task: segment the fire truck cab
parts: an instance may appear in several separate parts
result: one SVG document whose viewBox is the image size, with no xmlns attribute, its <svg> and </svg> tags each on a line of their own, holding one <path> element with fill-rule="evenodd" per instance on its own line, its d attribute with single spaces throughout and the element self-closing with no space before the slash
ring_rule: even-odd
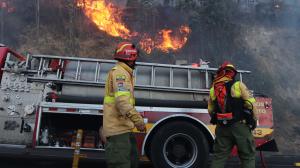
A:
<svg viewBox="0 0 300 168">
<path fill-rule="evenodd" d="M 114 66 L 115 61 L 110 60 L 44 55 L 21 55 L 4 46 L 0 46 L 0 78 L 1 82 L 0 97 L 0 155 L 8 155 L 34 157 L 52 157 L 59 158 L 72 157 L 74 150 L 77 130 L 82 128 L 83 134 L 80 152 L 90 159 L 104 159 L 104 144 L 100 141 L 99 129 L 102 125 L 102 103 L 107 72 Z M 135 86 L 136 108 L 144 118 L 147 125 L 147 133 L 141 133 L 134 129 L 141 159 L 150 159 L 155 167 L 168 167 L 172 168 L 179 167 L 206 167 L 214 140 L 214 132 L 215 126 L 210 124 L 210 119 L 207 109 L 207 103 L 209 90 L 216 68 L 172 65 L 164 64 L 144 63 L 138 62 L 134 74 L 136 79 Z M 272 106 L 271 98 L 265 97 L 257 97 L 257 107 L 260 113 L 258 127 L 254 132 L 259 150 L 273 150 L 276 149 L 263 146 L 272 142 L 273 125 Z M 239 80 L 243 80 L 243 75 L 251 72 L 239 70 L 238 75 Z"/>
</svg>

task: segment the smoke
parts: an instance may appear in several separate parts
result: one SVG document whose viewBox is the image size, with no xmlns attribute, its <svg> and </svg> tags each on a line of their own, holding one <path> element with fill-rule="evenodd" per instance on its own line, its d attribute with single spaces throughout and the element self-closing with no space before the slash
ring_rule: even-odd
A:
<svg viewBox="0 0 300 168">
<path fill-rule="evenodd" d="M 244 31 L 244 45 L 248 50 L 250 55 L 252 55 L 258 68 L 254 70 L 258 74 L 262 74 L 265 76 L 258 75 L 257 82 L 255 85 L 257 90 L 260 90 L 265 92 L 273 98 L 274 113 L 275 119 L 275 128 L 281 151 L 287 151 L 293 153 L 299 153 L 298 149 L 293 148 L 294 145 L 299 145 L 300 141 L 299 140 L 300 136 L 297 130 L 300 128 L 298 120 L 299 121 L 300 117 L 298 111 L 300 107 L 299 103 L 300 99 L 300 85 L 299 87 L 300 78 L 298 74 L 300 73 L 300 60 L 298 54 L 300 49 L 298 45 L 300 41 L 300 24 L 299 26 L 300 15 L 299 11 L 300 7 L 299 1 L 290 0 L 282 1 L 277 4 L 263 4 L 275 7 L 267 18 L 261 19 L 266 12 L 263 9 L 261 13 L 250 14 L 257 16 L 252 24 L 248 24 Z M 279 5 L 276 7 L 273 5 Z"/>
<path fill-rule="evenodd" d="M 217 0 L 213 1 L 208 1 L 208 5 L 204 8 L 198 9 L 198 13 L 191 15 L 191 17 L 196 19 L 191 22 L 193 32 L 191 36 L 193 37 L 188 43 L 183 54 L 187 56 L 192 55 L 189 59 L 190 62 L 197 61 L 200 57 L 210 61 L 212 66 L 216 67 L 225 60 L 229 60 L 236 64 L 239 69 L 244 69 L 252 71 L 251 75 L 246 77 L 246 84 L 257 93 L 261 93 L 270 96 L 273 100 L 275 134 L 275 138 L 278 142 L 281 152 L 293 154 L 299 153 L 299 149 L 292 147 L 300 144 L 299 125 L 300 116 L 298 112 L 300 97 L 300 78 L 298 74 L 300 73 L 300 58 L 298 55 L 300 49 L 298 45 L 300 41 L 300 2 L 295 0 L 274 1 L 270 0 L 260 1 L 250 5 L 249 6 L 248 1 L 226 1 Z"/>
<path fill-rule="evenodd" d="M 22 34 L 25 27 L 33 21 L 30 17 L 30 16 L 34 15 L 33 8 L 33 2 L 29 2 L 23 3 L 17 0 L 4 0 L 0 1 L 0 19 L 1 25 L 0 29 L 1 29 L 0 43 L 6 44 L 12 46 L 12 47 L 16 47 L 18 46 L 19 38 Z"/>
</svg>

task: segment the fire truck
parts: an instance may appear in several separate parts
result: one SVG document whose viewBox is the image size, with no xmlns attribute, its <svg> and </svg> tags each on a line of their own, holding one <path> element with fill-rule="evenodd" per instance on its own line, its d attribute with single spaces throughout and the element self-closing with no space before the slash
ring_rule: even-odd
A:
<svg viewBox="0 0 300 168">
<path fill-rule="evenodd" d="M 99 137 L 99 129 L 102 125 L 102 117 L 104 89 L 107 72 L 115 65 L 115 61 L 98 59 L 47 55 L 21 55 L 7 47 L 0 46 L 0 78 L 1 82 L 0 97 L 0 154 L 7 156 L 46 157 L 53 158 L 72 158 L 76 139 L 76 131 L 79 129 L 83 130 L 80 152 L 90 159 L 104 159 L 105 148 Z M 176 168 L 203 167 L 207 165 L 215 137 L 214 132 L 215 126 L 210 123 L 210 117 L 207 110 L 207 103 L 209 92 L 213 77 L 217 69 L 206 66 L 172 65 L 166 64 L 146 63 L 138 62 L 134 72 L 135 84 L 136 110 L 143 116 L 147 126 L 147 132 L 142 133 L 134 130 L 138 144 L 141 159 L 150 159 L 155 167 Z M 258 126 L 253 133 L 256 139 L 257 150 L 262 151 L 266 150 L 271 151 L 276 150 L 276 145 L 273 139 L 273 126 L 272 99 L 265 96 L 258 95 L 256 105 L 259 112 Z M 242 80 L 249 71 L 238 70 L 238 80 Z"/>
</svg>

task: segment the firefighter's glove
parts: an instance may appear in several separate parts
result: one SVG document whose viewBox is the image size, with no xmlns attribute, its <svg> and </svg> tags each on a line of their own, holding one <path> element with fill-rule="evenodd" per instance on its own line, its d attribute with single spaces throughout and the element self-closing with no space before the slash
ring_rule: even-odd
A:
<svg viewBox="0 0 300 168">
<path fill-rule="evenodd" d="M 141 115 L 134 109 L 133 109 L 127 113 L 126 116 L 132 121 L 139 131 L 145 131 L 145 126 L 144 121 Z"/>
<path fill-rule="evenodd" d="M 135 125 L 138 131 L 142 132 L 146 132 L 146 127 L 144 123 L 145 122 L 141 122 L 136 124 Z"/>
</svg>

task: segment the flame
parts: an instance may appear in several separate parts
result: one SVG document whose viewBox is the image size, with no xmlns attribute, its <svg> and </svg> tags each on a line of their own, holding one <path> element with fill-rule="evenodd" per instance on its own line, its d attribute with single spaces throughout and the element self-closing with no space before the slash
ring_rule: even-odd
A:
<svg viewBox="0 0 300 168">
<path fill-rule="evenodd" d="M 130 37 L 135 35 L 135 33 L 131 33 L 131 32 L 122 22 L 121 15 L 122 17 L 122 12 L 111 3 L 106 3 L 105 0 L 78 0 L 77 2 L 77 6 L 82 8 L 86 16 L 96 24 L 99 29 L 114 37 L 120 37 L 126 39 Z"/>
<path fill-rule="evenodd" d="M 160 34 L 162 34 L 163 39 L 162 43 L 158 46 L 156 47 L 159 49 L 163 51 L 163 52 L 167 52 L 167 53 L 171 50 L 177 50 L 183 47 L 186 43 L 188 39 L 187 37 L 191 31 L 190 31 L 189 27 L 185 26 L 183 26 L 179 29 L 180 33 L 179 35 L 172 36 L 173 31 L 171 30 L 167 30 L 165 29 L 160 32 Z"/>
<path fill-rule="evenodd" d="M 156 46 L 154 39 L 153 41 L 152 38 L 148 37 L 148 35 L 146 34 L 144 34 L 142 39 L 139 43 L 139 44 L 141 48 L 142 49 L 148 54 L 150 54 L 152 51 Z"/>
<path fill-rule="evenodd" d="M 171 51 L 175 51 L 182 48 L 186 43 L 188 39 L 188 35 L 190 34 L 191 30 L 188 26 L 182 26 L 178 29 L 173 30 L 171 29 L 162 29 L 153 37 L 146 33 L 142 35 L 136 32 L 132 32 L 132 31 L 128 29 L 122 21 L 122 11 L 115 6 L 111 3 L 107 3 L 106 0 L 77 0 L 77 6 L 83 9 L 85 15 L 96 24 L 99 29 L 114 37 L 120 37 L 124 39 L 131 39 L 132 37 L 136 37 L 140 40 L 139 44 L 144 51 L 149 54 L 155 49 L 168 53 Z"/>
<path fill-rule="evenodd" d="M 146 34 L 139 43 L 141 47 L 145 52 L 149 54 L 155 49 L 161 50 L 162 51 L 166 53 L 168 53 L 171 51 L 175 51 L 182 48 L 186 43 L 188 39 L 188 35 L 192 32 L 188 26 L 181 26 L 178 31 L 174 31 L 170 29 L 163 29 L 153 38 L 149 37 L 148 38 Z"/>
</svg>

